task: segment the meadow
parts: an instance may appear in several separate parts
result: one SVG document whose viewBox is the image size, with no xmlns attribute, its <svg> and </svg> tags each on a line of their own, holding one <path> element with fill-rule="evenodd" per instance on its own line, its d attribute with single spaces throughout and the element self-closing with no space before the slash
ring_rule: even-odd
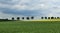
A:
<svg viewBox="0 0 60 33">
<path fill-rule="evenodd" d="M 46 21 L 48 22 L 44 21 L 46 22 L 36 21 L 31 22 L 33 21 L 1 21 L 0 24 L 0 33 L 60 33 L 60 22 L 58 21 L 52 21 L 54 22 L 50 21 L 52 22 Z"/>
</svg>

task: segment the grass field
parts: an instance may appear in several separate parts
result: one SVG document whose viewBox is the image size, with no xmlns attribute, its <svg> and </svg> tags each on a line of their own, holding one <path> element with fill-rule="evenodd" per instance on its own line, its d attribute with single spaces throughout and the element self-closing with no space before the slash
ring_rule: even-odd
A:
<svg viewBox="0 0 60 33">
<path fill-rule="evenodd" d="M 43 21 L 41 22 L 48 21 L 60 21 L 60 19 L 41 19 L 37 20 L 23 20 L 26 21 Z"/>
<path fill-rule="evenodd" d="M 42 21 L 38 22 L 40 21 L 33 22 L 35 21 L 31 22 L 33 21 L 28 22 L 30 21 L 4 21 L 6 22 L 3 21 L 1 22 L 0 23 L 0 33 L 60 33 L 60 22 L 47 22 L 49 21 L 45 22 L 40 22 Z"/>
</svg>

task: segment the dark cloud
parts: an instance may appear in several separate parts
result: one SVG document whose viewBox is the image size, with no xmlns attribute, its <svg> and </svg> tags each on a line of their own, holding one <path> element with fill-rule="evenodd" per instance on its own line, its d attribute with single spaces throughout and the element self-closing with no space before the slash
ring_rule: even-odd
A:
<svg viewBox="0 0 60 33">
<path fill-rule="evenodd" d="M 7 0 L 0 0 L 0 3 L 4 4 L 13 5 L 18 3 L 19 1 Z"/>
<path fill-rule="evenodd" d="M 0 12 L 7 14 L 19 15 L 30 16 L 41 16 L 45 15 L 47 15 L 45 14 L 49 12 L 45 12 L 41 10 L 18 10 L 5 8 L 1 8 L 1 10 L 4 10 Z"/>
</svg>

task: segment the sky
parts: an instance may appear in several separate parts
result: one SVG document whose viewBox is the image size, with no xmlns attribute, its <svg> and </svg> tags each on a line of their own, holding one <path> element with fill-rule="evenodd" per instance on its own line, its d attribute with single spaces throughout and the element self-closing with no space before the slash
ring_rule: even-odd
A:
<svg viewBox="0 0 60 33">
<path fill-rule="evenodd" d="M 51 16 L 49 17 L 53 16 L 57 16 L 60 17 L 60 0 L 0 0 L 0 18 L 7 18 L 21 16 L 19 17 L 24 16 L 40 16 L 38 17 L 45 16 Z"/>
</svg>

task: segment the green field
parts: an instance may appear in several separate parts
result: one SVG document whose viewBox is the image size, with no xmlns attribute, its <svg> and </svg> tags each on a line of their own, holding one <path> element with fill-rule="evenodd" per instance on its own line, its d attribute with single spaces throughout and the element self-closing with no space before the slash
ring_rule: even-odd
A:
<svg viewBox="0 0 60 33">
<path fill-rule="evenodd" d="M 37 21 L 39 22 L 35 21 L 37 22 L 32 21 L 34 22 L 30 21 L 31 22 L 27 21 L 4 21 L 6 22 L 3 21 L 1 22 L 0 23 L 0 33 L 60 33 L 60 22 L 47 22 L 49 21 L 45 22 L 44 22 L 39 21 L 41 22 Z"/>
</svg>

